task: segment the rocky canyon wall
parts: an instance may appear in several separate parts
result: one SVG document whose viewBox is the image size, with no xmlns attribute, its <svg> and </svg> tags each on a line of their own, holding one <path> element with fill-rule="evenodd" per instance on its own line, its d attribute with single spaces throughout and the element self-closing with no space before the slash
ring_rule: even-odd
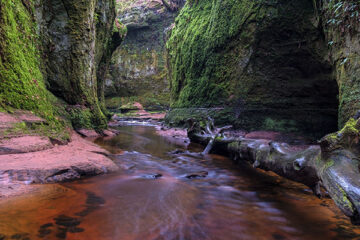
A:
<svg viewBox="0 0 360 240">
<path fill-rule="evenodd" d="M 177 125 L 182 123 L 187 117 L 200 117 L 206 114 L 212 115 L 218 124 L 232 124 L 239 128 L 251 130 L 269 130 L 299 132 L 312 135 L 317 138 L 338 128 L 338 108 L 340 127 L 357 110 L 358 95 L 355 87 L 358 82 L 358 41 L 359 37 L 356 29 L 359 25 L 356 20 L 352 35 L 327 28 L 328 15 L 324 6 L 316 6 L 314 1 L 308 0 L 286 1 L 282 0 L 270 1 L 229 0 L 221 1 L 203 0 L 205 1 L 188 1 L 176 20 L 174 28 L 167 43 L 168 54 L 169 76 L 171 84 L 172 111 L 167 115 L 167 122 Z M 340 107 L 339 107 L 338 93 L 340 97 Z M 332 47 L 328 44 L 333 41 Z"/>
<path fill-rule="evenodd" d="M 43 0 L 37 10 L 41 35 L 44 48 L 44 61 L 46 68 L 46 79 L 49 84 L 49 90 L 59 97 L 69 103 L 68 110 L 75 128 L 104 128 L 108 125 L 102 101 L 103 79 L 101 80 L 103 64 L 107 65 L 110 53 L 111 45 L 111 39 L 115 14 L 115 3 L 111 0 L 97 0 L 85 1 L 81 0 L 61 1 L 54 0 L 50 1 Z"/>
<path fill-rule="evenodd" d="M 32 111 L 48 120 L 48 124 L 67 126 L 66 122 L 69 118 L 74 128 L 89 128 L 102 129 L 107 127 L 107 121 L 98 92 L 102 85 L 101 79 L 96 78 L 100 73 L 102 63 L 106 65 L 111 54 L 111 38 L 113 31 L 113 23 L 115 16 L 115 3 L 111 0 L 96 0 L 86 1 L 80 0 L 62 1 L 52 0 L 22 1 L 18 0 L 14 1 L 6 0 L 0 3 L 1 20 L 0 34 L 1 58 L 0 68 L 1 80 L 0 84 L 1 108 L 5 111 L 11 111 L 11 109 L 22 109 Z"/>
<path fill-rule="evenodd" d="M 333 67 L 334 75 L 337 81 L 339 89 L 339 128 L 343 127 L 347 120 L 356 114 L 360 109 L 360 23 L 360 2 L 355 0 L 337 1 L 321 0 L 323 1 L 317 1 L 315 7 L 318 11 L 318 16 L 322 24 L 329 50 L 328 52 L 329 58 Z"/>
<path fill-rule="evenodd" d="M 167 76 L 167 70 L 165 62 L 165 37 L 168 29 L 174 21 L 179 9 L 183 4 L 184 1 L 162 1 L 158 0 L 144 1 L 139 1 L 128 0 L 124 1 L 118 1 L 118 9 L 117 20 L 127 27 L 127 34 L 122 45 L 116 49 L 112 57 L 109 72 L 106 79 L 106 84 L 105 93 L 108 100 L 108 107 L 118 109 L 122 104 L 133 101 L 139 102 L 147 108 L 164 108 L 169 106 L 169 86 Z"/>
</svg>

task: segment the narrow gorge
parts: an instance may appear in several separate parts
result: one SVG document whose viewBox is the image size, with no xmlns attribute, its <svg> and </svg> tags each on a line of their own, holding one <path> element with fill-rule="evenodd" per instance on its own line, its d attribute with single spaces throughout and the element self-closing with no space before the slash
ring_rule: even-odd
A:
<svg viewBox="0 0 360 240">
<path fill-rule="evenodd" d="M 0 0 L 0 239 L 169 239 L 360 239 L 360 124 L 360 3 L 355 0 L 67 0 Z"/>
</svg>

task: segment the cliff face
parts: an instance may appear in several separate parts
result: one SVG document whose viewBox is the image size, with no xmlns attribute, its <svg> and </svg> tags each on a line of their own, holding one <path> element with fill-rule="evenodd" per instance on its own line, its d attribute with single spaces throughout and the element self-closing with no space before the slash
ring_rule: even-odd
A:
<svg viewBox="0 0 360 240">
<path fill-rule="evenodd" d="M 102 111 L 106 108 L 101 108 L 98 89 L 102 90 L 102 79 L 97 80 L 97 70 L 101 64 L 108 62 L 108 54 L 107 50 L 110 46 L 111 36 L 115 14 L 115 6 L 113 0 L 94 0 L 88 1 L 76 0 L 62 1 L 58 0 L 52 1 L 43 0 L 38 11 L 44 50 L 46 69 L 46 79 L 49 84 L 49 89 L 57 96 L 63 99 L 71 105 L 68 109 L 73 122 L 76 128 L 105 128 L 107 124 L 105 115 Z"/>
<path fill-rule="evenodd" d="M 60 111 L 65 117 L 70 119 L 75 128 L 92 128 L 101 129 L 107 127 L 107 121 L 100 104 L 98 90 L 103 83 L 97 80 L 97 73 L 100 77 L 100 65 L 106 65 L 111 54 L 111 37 L 115 15 L 115 3 L 111 0 L 94 0 L 88 1 L 76 0 L 62 1 L 58 0 L 16 1 L 6 1 L 1 1 L 1 61 L 0 65 L 2 78 L 0 89 L 2 108 L 7 110 L 10 108 L 30 110 L 54 123 L 58 121 L 55 117 L 63 107 L 54 107 L 54 105 L 67 105 L 66 111 Z M 65 102 L 60 104 L 56 104 L 58 100 L 51 93 Z"/>
<path fill-rule="evenodd" d="M 41 128 L 49 135 L 57 135 L 57 137 L 67 137 L 58 135 L 62 132 L 67 123 L 58 118 L 61 108 L 56 107 L 58 101 L 46 88 L 41 64 L 42 54 L 39 49 L 41 45 L 37 31 L 36 20 L 32 2 L 16 0 L 6 0 L 0 2 L 0 102 L 0 111 L 6 111 L 13 112 L 17 109 L 27 110 L 33 112 L 47 121 L 47 124 Z M 19 124 L 18 128 L 25 127 Z"/>
<path fill-rule="evenodd" d="M 108 113 L 105 105 L 105 81 L 109 68 L 110 61 L 113 53 L 116 49 L 121 43 L 124 36 L 122 32 L 121 26 L 114 24 L 114 21 L 116 16 L 115 5 L 115 1 L 99 0 L 97 4 L 96 13 L 97 16 L 96 21 L 96 51 L 97 79 L 98 87 L 97 92 L 100 103 L 101 110 L 105 113 Z"/>
<path fill-rule="evenodd" d="M 188 1 L 177 19 L 167 45 L 171 83 L 172 109 L 167 120 L 176 124 L 184 119 L 178 115 L 194 116 L 205 110 L 188 108 L 211 107 L 222 107 L 210 113 L 219 123 L 231 123 L 238 127 L 249 129 L 280 130 L 308 133 L 315 133 L 317 137 L 337 129 L 338 89 L 337 81 L 340 86 L 340 126 L 349 115 L 342 99 L 349 94 L 353 97 L 354 90 L 349 91 L 350 85 L 341 85 L 347 81 L 338 79 L 358 78 L 355 69 L 345 70 L 340 61 L 350 48 L 352 54 L 356 54 L 352 48 L 358 48 L 358 43 L 354 43 L 359 35 L 340 39 L 342 47 L 338 48 L 338 57 L 332 49 L 333 56 L 329 56 L 328 39 L 335 36 L 325 36 L 323 26 L 323 15 L 317 16 L 315 2 L 308 0 L 287 1 L 281 0 L 269 1 L 226 0 L 222 1 Z M 336 36 L 337 30 L 328 33 Z"/>
<path fill-rule="evenodd" d="M 122 97 L 124 101 L 131 99 L 138 101 L 146 107 L 163 107 L 169 105 L 169 92 L 168 81 L 166 75 L 167 71 L 165 63 L 165 53 L 164 49 L 166 32 L 168 27 L 173 23 L 178 11 L 175 9 L 181 6 L 180 1 L 171 1 L 172 6 L 176 6 L 174 10 L 170 9 L 159 0 L 145 1 L 139 1 L 127 0 L 118 2 L 118 12 L 117 20 L 127 27 L 127 35 L 122 45 L 113 54 L 110 67 L 110 74 L 107 76 L 105 93 L 108 98 Z M 115 105 L 114 107 L 119 107 L 119 105 Z"/>
<path fill-rule="evenodd" d="M 318 10 L 320 19 L 322 20 L 324 31 L 329 49 L 329 55 L 334 71 L 334 75 L 337 81 L 339 89 L 339 128 L 343 127 L 347 120 L 356 114 L 360 109 L 360 25 L 360 2 L 353 0 L 341 1 L 337 3 L 326 0 L 321 1 L 318 1 L 316 6 Z"/>
</svg>

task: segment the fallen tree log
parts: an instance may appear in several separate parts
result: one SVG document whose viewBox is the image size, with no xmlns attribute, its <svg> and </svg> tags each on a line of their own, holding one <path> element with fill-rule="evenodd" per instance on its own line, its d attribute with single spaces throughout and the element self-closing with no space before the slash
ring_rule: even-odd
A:
<svg viewBox="0 0 360 240">
<path fill-rule="evenodd" d="M 234 161 L 246 161 L 254 166 L 252 167 L 274 172 L 279 175 L 297 182 L 302 183 L 312 189 L 316 196 L 321 197 L 321 186 L 323 186 L 335 203 L 341 210 L 344 214 L 350 218 L 353 224 L 360 225 L 360 174 L 359 170 L 360 138 L 360 119 L 351 119 L 342 130 L 336 133 L 328 135 L 321 139 L 319 146 L 311 146 L 304 150 L 295 150 L 285 143 L 274 142 L 269 140 L 249 139 L 241 137 L 233 138 L 225 137 L 223 133 L 223 128 L 215 128 L 212 119 L 196 122 L 190 119 L 189 121 L 188 136 L 192 142 L 203 144 L 206 148 L 202 154 L 208 154 L 212 150 L 221 149 L 229 154 Z"/>
</svg>

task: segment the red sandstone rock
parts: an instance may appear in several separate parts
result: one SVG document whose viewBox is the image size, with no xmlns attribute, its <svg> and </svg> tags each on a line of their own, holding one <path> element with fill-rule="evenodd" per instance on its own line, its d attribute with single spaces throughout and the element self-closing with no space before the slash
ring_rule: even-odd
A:
<svg viewBox="0 0 360 240">
<path fill-rule="evenodd" d="M 53 147 L 53 146 L 48 137 L 34 136 L 24 136 L 20 137 L 14 138 L 0 140 L 0 155 L 8 154 L 23 153 L 34 152 L 49 149 Z"/>
<path fill-rule="evenodd" d="M 96 130 L 82 129 L 78 129 L 80 130 L 76 130 L 81 136 L 86 137 L 93 138 L 100 137 L 100 134 L 95 131 Z"/>
<path fill-rule="evenodd" d="M 93 143 L 84 139 L 77 134 L 73 132 L 72 140 L 68 145 L 60 146 L 54 146 L 53 148 L 41 151 L 18 154 L 14 154 L 0 155 L 0 197 L 5 196 L 14 195 L 12 191 L 23 190 L 23 185 L 30 183 L 47 183 L 68 181 L 79 178 L 82 176 L 88 176 L 101 174 L 118 170 L 118 166 L 113 161 L 107 157 L 109 153 Z M 11 188 L 20 184 L 21 187 Z"/>
<path fill-rule="evenodd" d="M 108 137 L 112 137 L 116 136 L 116 133 L 110 130 L 103 130 L 103 132 L 102 132 L 104 136 Z"/>
</svg>

